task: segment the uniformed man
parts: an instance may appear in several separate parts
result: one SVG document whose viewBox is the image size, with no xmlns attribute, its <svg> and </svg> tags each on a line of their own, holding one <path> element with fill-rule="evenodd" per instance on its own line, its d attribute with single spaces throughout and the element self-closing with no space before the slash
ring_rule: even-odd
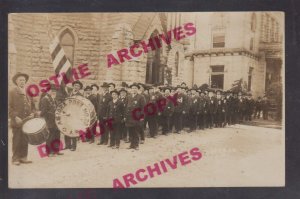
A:
<svg viewBox="0 0 300 199">
<path fill-rule="evenodd" d="M 255 102 L 253 98 L 252 99 L 252 94 L 250 93 L 249 92 L 247 97 L 248 97 L 247 103 L 246 114 L 246 121 L 252 121 L 252 115 L 254 112 Z"/>
<path fill-rule="evenodd" d="M 148 121 L 148 115 L 146 115 L 145 114 L 144 119 L 141 123 L 140 121 L 141 126 L 139 128 L 140 143 L 143 144 L 144 144 L 145 140 L 145 128 Z M 146 93 L 145 91 L 146 85 L 145 85 L 142 83 L 138 83 L 139 86 L 138 93 L 139 94 L 143 97 L 144 97 L 145 104 L 146 102 L 147 104 L 149 100 L 149 96 Z"/>
<path fill-rule="evenodd" d="M 26 135 L 22 131 L 22 126 L 26 120 L 34 117 L 35 110 L 35 106 L 32 97 L 28 96 L 26 91 L 25 86 L 29 78 L 28 74 L 22 73 L 18 73 L 13 76 L 12 80 L 16 87 L 9 92 L 9 109 L 10 123 L 12 130 L 13 135 L 12 144 L 12 154 L 13 152 L 12 161 L 13 165 L 19 165 L 22 163 L 32 163 L 32 161 L 27 160 L 28 150 L 28 141 Z"/>
<path fill-rule="evenodd" d="M 135 83 L 131 84 L 133 85 L 130 85 L 131 90 L 131 94 L 128 95 L 128 99 L 125 114 L 125 124 L 128 129 L 128 131 L 130 135 L 130 145 L 128 149 L 134 149 L 138 150 L 139 146 L 139 130 L 140 126 L 143 121 L 144 118 L 139 115 L 137 117 L 135 114 L 136 109 L 137 110 L 143 110 L 143 109 L 145 105 L 145 100 L 143 96 L 139 94 L 138 93 L 139 85 Z M 134 115 L 136 116 L 134 118 L 133 115 Z"/>
<path fill-rule="evenodd" d="M 124 143 L 128 143 L 130 142 L 128 136 L 128 131 L 126 125 L 125 127 L 125 122 L 123 119 L 120 125 L 121 133 L 122 136 L 120 137 L 126 142 Z M 127 103 L 127 90 L 124 89 L 126 88 L 122 88 L 119 90 L 120 96 L 119 96 L 121 101 L 124 108 L 124 110 L 125 110 Z"/>
<path fill-rule="evenodd" d="M 216 101 L 217 103 L 216 111 L 215 120 L 216 127 L 222 127 L 223 117 L 223 113 L 224 109 L 223 105 L 223 101 L 221 97 L 221 92 L 222 92 L 221 90 L 217 90 L 216 94 L 217 93 Z"/>
<path fill-rule="evenodd" d="M 119 97 L 119 92 L 116 90 L 112 90 L 110 93 L 112 97 L 112 100 L 109 102 L 108 115 L 109 118 L 113 118 L 112 125 L 112 127 L 110 131 L 110 142 L 109 147 L 115 148 L 119 149 L 121 136 L 121 125 L 124 120 L 124 106 L 120 98 Z"/>
<path fill-rule="evenodd" d="M 166 135 L 172 131 L 171 120 L 172 120 L 172 116 L 174 112 L 174 103 L 169 100 L 167 100 L 167 103 L 161 115 L 162 121 L 162 134 L 165 135 Z M 171 88 L 169 87 L 165 87 L 164 92 L 164 97 L 167 98 L 170 96 L 171 92 Z"/>
<path fill-rule="evenodd" d="M 55 155 L 62 155 L 64 154 L 56 150 L 53 150 L 53 148 L 51 145 L 52 143 L 58 145 L 58 146 L 53 147 L 56 149 L 60 149 L 59 144 L 61 142 L 56 142 L 56 140 L 60 140 L 60 132 L 55 122 L 55 111 L 57 107 L 56 94 L 58 89 L 57 89 L 55 85 L 51 85 L 50 89 L 47 93 L 42 99 L 40 105 L 41 117 L 44 117 L 46 122 L 47 127 L 49 132 L 49 136 L 47 140 L 46 141 L 46 146 L 47 144 L 49 150 L 48 152 L 48 156 L 51 157 Z"/>
<path fill-rule="evenodd" d="M 200 93 L 200 95 L 198 99 L 199 99 L 197 112 L 198 118 L 198 123 L 199 129 L 204 130 L 204 128 L 206 128 L 205 115 L 204 110 L 206 102 L 205 96 L 205 92 L 200 89 L 199 88 L 198 93 Z M 207 111 L 206 112 L 207 114 Z"/>
<path fill-rule="evenodd" d="M 214 90 L 210 90 L 208 94 L 209 99 L 208 100 L 208 124 L 209 128 L 213 128 L 215 124 L 216 120 L 217 103 L 215 96 L 214 97 L 215 93 Z"/>
<path fill-rule="evenodd" d="M 112 99 L 111 95 L 109 92 L 109 86 L 105 81 L 101 86 L 102 92 L 99 98 L 98 103 L 98 116 L 100 124 L 104 124 L 104 120 L 109 119 L 108 116 L 108 105 L 109 103 Z M 108 134 L 109 130 L 105 124 L 105 128 L 104 131 L 105 133 L 100 136 L 100 141 L 96 144 L 99 145 L 107 145 L 108 143 L 109 136 Z"/>
<path fill-rule="evenodd" d="M 182 132 L 183 128 L 183 117 L 187 116 L 186 115 L 186 108 L 187 100 L 186 96 L 183 93 L 183 89 L 186 89 L 180 86 L 177 86 L 176 91 L 178 93 L 177 100 L 177 106 L 175 108 L 174 113 L 174 117 L 175 133 L 176 133 L 180 134 L 178 133 Z"/>
<path fill-rule="evenodd" d="M 64 136 L 65 140 L 65 149 L 70 149 L 71 151 L 75 151 L 77 147 L 77 138 L 75 137 L 70 137 L 66 135 Z M 72 83 L 73 89 L 70 93 L 69 95 L 70 97 L 73 96 L 83 96 L 80 91 L 83 87 L 83 84 L 78 80 L 77 80 Z"/>
<path fill-rule="evenodd" d="M 259 119 L 262 111 L 262 107 L 263 105 L 261 97 L 258 97 L 257 101 L 255 103 L 255 117 Z"/>
<path fill-rule="evenodd" d="M 197 87 L 192 87 L 194 88 L 190 89 L 191 95 L 188 99 L 189 99 L 189 103 L 188 101 L 189 107 L 189 124 L 190 130 L 189 132 L 195 131 L 196 130 L 198 125 L 199 107 L 199 97 L 197 95 Z"/>
<path fill-rule="evenodd" d="M 149 130 L 150 136 L 151 138 L 155 138 L 157 136 L 158 126 L 157 120 L 158 116 L 157 113 L 152 114 L 154 115 L 149 115 L 147 116 L 148 120 Z M 150 86 L 148 87 L 149 91 L 149 97 L 147 102 L 146 103 L 146 104 L 151 103 L 155 104 L 159 97 L 159 95 L 157 94 L 152 86 Z M 156 91 L 157 93 L 157 90 Z"/>
</svg>

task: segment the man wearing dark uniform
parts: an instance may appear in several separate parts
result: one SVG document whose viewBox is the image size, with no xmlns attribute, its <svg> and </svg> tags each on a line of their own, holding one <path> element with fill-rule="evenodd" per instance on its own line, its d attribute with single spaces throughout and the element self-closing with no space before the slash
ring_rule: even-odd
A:
<svg viewBox="0 0 300 199">
<path fill-rule="evenodd" d="M 216 120 L 215 122 L 216 117 L 217 105 L 216 97 L 215 99 L 214 95 L 214 91 L 213 90 L 209 91 L 209 95 L 208 108 L 208 122 L 209 128 L 213 128 L 215 124 Z"/>
<path fill-rule="evenodd" d="M 111 95 L 109 92 L 109 86 L 105 81 L 101 87 L 103 92 L 102 93 L 99 98 L 98 103 L 98 116 L 100 124 L 104 124 L 104 120 L 109 119 L 108 116 L 108 105 L 109 103 L 112 99 Z M 101 135 L 99 143 L 96 144 L 99 145 L 106 145 L 108 144 L 109 132 L 108 134 L 109 130 L 108 128 L 105 124 L 104 134 Z"/>
<path fill-rule="evenodd" d="M 148 121 L 148 115 L 146 115 L 145 114 L 144 119 L 141 123 L 140 121 L 141 127 L 140 125 L 138 132 L 139 130 L 140 142 L 142 144 L 144 144 L 145 140 L 145 128 L 146 124 Z M 138 83 L 139 87 L 138 93 L 143 97 L 145 102 L 147 103 L 148 99 L 149 101 L 149 97 L 145 92 L 145 85 L 141 83 Z"/>
<path fill-rule="evenodd" d="M 13 165 L 20 165 L 20 163 L 33 163 L 27 160 L 28 150 L 28 141 L 26 135 L 22 131 L 22 127 L 25 118 L 28 119 L 34 117 L 35 107 L 33 100 L 27 93 L 25 89 L 25 84 L 27 83 L 29 76 L 24 73 L 18 73 L 12 77 L 14 85 L 18 86 L 9 92 L 9 109 L 10 123 L 12 130 L 13 135 L 12 144 L 12 154 L 13 152 L 12 161 Z"/>
<path fill-rule="evenodd" d="M 195 87 L 191 89 L 190 88 L 191 96 L 187 99 L 189 99 L 189 116 L 190 132 L 195 131 L 198 125 L 199 107 L 199 98 L 196 94 L 197 92 L 197 88 Z"/>
<path fill-rule="evenodd" d="M 119 98 L 119 92 L 116 90 L 112 90 L 110 93 L 112 97 L 112 100 L 109 102 L 108 115 L 109 118 L 113 118 L 112 125 L 112 127 L 110 131 L 110 143 L 109 147 L 116 148 L 118 149 L 120 145 L 121 133 L 122 133 L 120 128 L 121 126 L 121 124 L 124 118 L 124 106 L 122 102 Z"/>
<path fill-rule="evenodd" d="M 42 99 L 40 105 L 41 117 L 44 117 L 46 122 L 47 127 L 49 132 L 49 136 L 47 140 L 46 141 L 46 146 L 47 144 L 49 150 L 48 152 L 48 156 L 54 156 L 55 154 L 59 155 L 63 155 L 63 153 L 61 153 L 52 149 L 52 143 L 58 145 L 53 148 L 58 149 L 59 149 L 59 145 L 61 143 L 56 141 L 59 140 L 60 142 L 60 132 L 56 125 L 55 120 L 55 111 L 57 107 L 57 103 L 56 98 L 57 89 L 55 85 L 51 85 L 50 89 Z"/>
<path fill-rule="evenodd" d="M 70 149 L 71 151 L 75 151 L 77 147 L 77 138 L 75 137 L 70 137 L 65 135 L 65 149 Z M 70 97 L 75 96 L 80 96 L 84 97 L 83 96 L 80 92 L 80 91 L 83 87 L 83 84 L 78 80 L 77 80 L 72 83 L 73 89 L 70 93 L 69 95 Z"/>
<path fill-rule="evenodd" d="M 169 100 L 167 100 L 167 103 L 161 115 L 162 121 L 162 126 L 163 124 L 162 130 L 162 134 L 165 135 L 166 135 L 172 131 L 171 121 L 173 113 L 174 113 L 174 103 Z M 169 95 L 170 97 L 171 89 L 170 87 L 166 87 L 164 91 L 165 94 L 165 98 L 168 98 Z"/>
<path fill-rule="evenodd" d="M 153 113 L 155 114 L 149 115 L 147 116 L 149 128 L 150 137 L 153 138 L 155 138 L 157 134 L 158 128 L 158 123 L 157 119 L 158 117 L 157 113 Z M 159 95 L 158 94 L 154 92 L 154 88 L 150 86 L 149 87 L 149 99 L 146 103 L 146 104 L 151 103 L 155 104 L 159 97 Z"/>
<path fill-rule="evenodd" d="M 131 94 L 128 95 L 128 99 L 125 114 L 125 124 L 128 129 L 130 136 L 130 147 L 127 149 L 134 149 L 138 150 L 139 144 L 139 130 L 140 126 L 143 121 L 143 117 L 140 116 L 141 113 L 137 113 L 136 110 L 138 110 L 142 111 L 145 105 L 145 100 L 143 96 L 139 94 L 138 93 L 139 85 L 135 83 L 131 84 L 133 85 L 130 85 L 131 90 Z"/>
<path fill-rule="evenodd" d="M 206 102 L 205 95 L 204 91 L 198 90 L 198 91 L 200 94 L 199 99 L 197 112 L 198 118 L 198 123 L 199 129 L 204 130 L 204 129 L 206 126 L 206 122 L 204 122 L 205 116 L 204 111 L 204 107 Z"/>
<path fill-rule="evenodd" d="M 177 99 L 177 106 L 175 108 L 174 113 L 174 117 L 175 133 L 179 133 L 178 134 L 183 130 L 183 117 L 187 116 L 186 115 L 186 108 L 187 100 L 186 96 L 182 93 L 182 89 L 184 89 L 180 86 L 177 86 L 177 90 L 176 88 L 178 94 Z"/>
<path fill-rule="evenodd" d="M 129 139 L 127 138 L 128 136 L 128 131 L 125 125 L 125 123 L 123 119 L 120 125 L 121 134 L 121 138 L 127 143 L 129 143 Z M 120 101 L 121 101 L 124 108 L 123 109 L 125 110 L 127 103 L 127 90 L 124 89 L 126 88 L 121 88 L 119 92 L 120 94 Z"/>
</svg>

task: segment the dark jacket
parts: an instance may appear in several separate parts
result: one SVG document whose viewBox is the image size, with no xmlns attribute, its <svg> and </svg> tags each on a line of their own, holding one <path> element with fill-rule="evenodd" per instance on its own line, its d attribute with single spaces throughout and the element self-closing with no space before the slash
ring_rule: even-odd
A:
<svg viewBox="0 0 300 199">
<path fill-rule="evenodd" d="M 199 114 L 199 106 L 200 98 L 197 96 L 192 96 L 190 97 L 189 98 L 189 113 L 193 115 L 195 115 Z"/>
<path fill-rule="evenodd" d="M 181 93 L 179 95 L 178 93 L 177 100 L 177 104 L 174 111 L 178 113 L 185 111 L 187 114 L 188 100 L 187 96 Z"/>
<path fill-rule="evenodd" d="M 167 103 L 163 110 L 163 111 L 162 115 L 166 116 L 170 116 L 169 117 L 173 115 L 175 108 L 174 103 L 171 101 L 167 99 Z"/>
<path fill-rule="evenodd" d="M 48 94 L 47 95 L 43 97 L 40 103 L 40 104 L 41 117 L 44 117 L 47 125 L 48 129 L 57 129 L 57 127 L 55 123 L 55 112 L 57 105 L 56 101 Z"/>
<path fill-rule="evenodd" d="M 17 125 L 15 119 L 15 117 L 18 117 L 23 120 L 36 110 L 35 107 L 34 102 L 32 98 L 26 94 L 23 94 L 20 89 L 16 87 L 9 92 L 9 102 L 8 100 L 9 106 L 9 116 L 11 119 L 11 127 L 14 128 L 18 128 L 22 127 L 22 123 L 21 125 Z"/>
<path fill-rule="evenodd" d="M 111 100 L 112 100 L 111 94 L 109 93 L 105 93 L 107 94 L 101 95 L 99 96 L 98 105 L 98 112 L 97 110 L 99 120 L 107 119 L 108 117 L 108 105 Z"/>
<path fill-rule="evenodd" d="M 113 118 L 113 123 L 121 123 L 124 117 L 124 106 L 121 100 L 119 99 L 118 98 L 116 102 L 112 102 L 114 101 L 112 99 L 109 103 L 108 112 L 108 116 L 109 118 Z"/>
<path fill-rule="evenodd" d="M 130 95 L 128 95 L 128 99 L 125 112 L 125 116 L 126 122 L 125 121 L 126 126 L 135 126 L 140 124 L 140 120 L 135 120 L 137 119 L 133 118 L 133 111 L 137 109 L 140 109 L 140 111 L 137 111 L 137 115 L 142 114 L 143 114 L 143 110 L 145 105 L 145 100 L 143 96 L 139 94 L 137 94 L 133 97 L 130 93 Z"/>
</svg>

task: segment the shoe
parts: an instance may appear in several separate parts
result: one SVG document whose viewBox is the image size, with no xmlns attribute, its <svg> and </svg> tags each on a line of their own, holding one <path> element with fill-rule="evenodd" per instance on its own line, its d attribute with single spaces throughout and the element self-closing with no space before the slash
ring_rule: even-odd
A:
<svg viewBox="0 0 300 199">
<path fill-rule="evenodd" d="M 12 164 L 18 166 L 20 165 L 20 162 L 18 161 L 13 161 Z"/>
<path fill-rule="evenodd" d="M 109 145 L 106 147 L 114 147 L 114 145 Z"/>
<path fill-rule="evenodd" d="M 64 153 L 59 152 L 57 153 L 55 154 L 57 155 L 64 155 Z"/>
<path fill-rule="evenodd" d="M 139 150 L 139 147 L 135 147 L 132 149 Z"/>
<path fill-rule="evenodd" d="M 119 149 L 119 146 L 114 147 L 117 149 Z"/>
<path fill-rule="evenodd" d="M 77 150 L 73 148 L 69 150 L 74 151 Z"/>
<path fill-rule="evenodd" d="M 20 160 L 20 162 L 24 164 L 28 164 L 32 163 L 32 161 L 26 160 Z"/>
<path fill-rule="evenodd" d="M 135 147 L 129 146 L 129 147 L 125 149 L 133 149 Z"/>
<path fill-rule="evenodd" d="M 94 142 L 94 141 L 90 141 L 89 144 L 95 143 Z"/>
<path fill-rule="evenodd" d="M 142 140 L 141 139 L 140 144 L 144 144 L 144 142 L 146 141 Z"/>
</svg>

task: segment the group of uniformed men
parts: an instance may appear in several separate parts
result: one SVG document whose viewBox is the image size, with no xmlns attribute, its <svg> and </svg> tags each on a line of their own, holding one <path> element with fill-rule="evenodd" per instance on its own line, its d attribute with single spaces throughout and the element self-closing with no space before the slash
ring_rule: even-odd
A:
<svg viewBox="0 0 300 199">
<path fill-rule="evenodd" d="M 208 89 L 202 90 L 195 85 L 189 89 L 184 82 L 175 87 L 170 86 L 152 85 L 148 85 L 141 83 L 134 83 L 130 85 L 123 81 L 117 91 L 115 83 L 108 83 L 104 82 L 101 86 L 94 84 L 87 86 L 83 89 L 83 84 L 77 80 L 72 83 L 73 89 L 66 96 L 72 96 L 77 95 L 85 97 L 91 101 L 96 111 L 99 122 L 103 122 L 109 118 L 113 118 L 112 128 L 105 127 L 105 132 L 99 138 L 92 134 L 88 139 L 88 143 L 94 143 L 96 139 L 98 145 L 107 145 L 112 148 L 119 148 L 122 139 L 125 143 L 130 143 L 129 149 L 134 149 L 138 150 L 140 144 L 145 143 L 145 129 L 149 128 L 149 137 L 154 138 L 158 135 L 158 131 L 162 126 L 162 134 L 166 135 L 173 132 L 178 134 L 183 132 L 184 128 L 188 128 L 188 132 L 190 133 L 199 129 L 203 130 L 207 128 L 218 128 L 236 124 L 245 121 L 250 121 L 253 117 L 260 118 L 262 112 L 264 119 L 268 119 L 268 111 L 270 104 L 266 97 L 254 100 L 250 93 L 235 92 L 212 89 Z M 22 163 L 32 163 L 27 158 L 28 143 L 21 130 L 22 120 L 37 115 L 45 118 L 50 135 L 46 143 L 49 144 L 54 140 L 60 138 L 60 132 L 55 123 L 55 110 L 58 104 L 62 99 L 58 99 L 58 90 L 53 84 L 49 91 L 40 97 L 39 107 L 39 111 L 35 108 L 32 98 L 27 95 L 25 91 L 25 85 L 28 80 L 28 75 L 23 73 L 18 73 L 12 78 L 17 87 L 10 94 L 9 101 L 11 124 L 13 132 L 13 164 L 18 165 Z M 148 115 L 138 120 L 132 117 L 132 111 L 138 108 L 143 109 L 146 104 L 156 102 L 160 99 L 176 95 L 177 104 L 168 101 L 163 110 L 154 114 Z M 76 150 L 77 143 L 79 139 L 65 136 L 65 149 Z M 48 156 L 60 155 L 64 154 L 60 152 L 50 151 Z"/>
</svg>

